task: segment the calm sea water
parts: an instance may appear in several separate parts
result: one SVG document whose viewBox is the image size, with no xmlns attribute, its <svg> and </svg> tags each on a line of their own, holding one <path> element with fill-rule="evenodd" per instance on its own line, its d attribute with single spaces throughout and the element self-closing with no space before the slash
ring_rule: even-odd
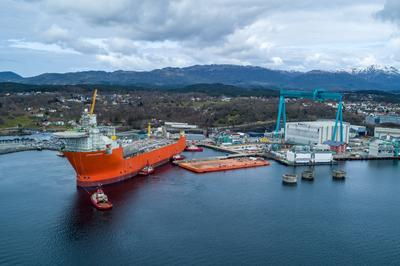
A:
<svg viewBox="0 0 400 266">
<path fill-rule="evenodd" d="M 57 157 L 54 151 L 30 151 L 0 156 L 0 192 L 2 205 L 0 219 L 0 265 L 344 265 L 400 265 L 400 259 L 400 189 L 399 160 L 346 162 L 334 166 L 300 167 L 288 167 L 272 162 L 270 166 L 221 172 L 198 174 L 167 164 L 157 168 L 154 176 L 140 177 L 103 188 L 115 207 L 108 211 L 99 211 L 92 206 L 87 190 L 76 187 L 74 171 L 65 158 Z M 314 181 L 299 181 L 297 185 L 289 186 L 282 184 L 282 174 L 293 173 L 301 176 L 301 170 L 311 169 L 316 172 Z M 203 153 L 184 153 L 185 157 L 215 156 L 224 154 L 206 149 Z M 332 180 L 333 169 L 347 170 L 346 180 Z"/>
</svg>

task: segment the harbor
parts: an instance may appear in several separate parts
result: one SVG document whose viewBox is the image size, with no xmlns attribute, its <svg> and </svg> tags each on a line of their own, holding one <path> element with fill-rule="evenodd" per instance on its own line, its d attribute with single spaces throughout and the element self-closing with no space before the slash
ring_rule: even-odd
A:
<svg viewBox="0 0 400 266">
<path fill-rule="evenodd" d="M 145 177 L 141 176 L 104 187 L 104 191 L 114 205 L 110 211 L 100 211 L 94 207 L 86 190 L 76 187 L 74 171 L 66 159 L 56 156 L 57 151 L 43 150 L 42 152 L 30 151 L 2 155 L 0 161 L 0 193 L 8 200 L 2 211 L 0 235 L 0 263 L 7 266 L 11 260 L 15 264 L 61 265 L 88 264 L 96 260 L 106 264 L 158 265 L 163 264 L 197 265 L 212 264 L 262 264 L 267 261 L 270 265 L 317 264 L 329 265 L 350 263 L 355 265 L 388 264 L 400 260 L 397 247 L 400 243 L 396 236 L 399 232 L 396 222 L 400 217 L 399 203 L 396 196 L 400 181 L 398 174 L 400 165 L 398 160 L 340 161 L 335 165 L 287 167 L 270 159 L 270 166 L 249 168 L 200 174 L 167 163 L 157 168 L 154 174 Z M 203 152 L 181 152 L 186 159 L 226 157 L 226 152 L 204 148 Z M 298 175 L 297 185 L 284 185 L 281 179 L 284 174 Z M 333 169 L 346 171 L 345 180 L 333 179 Z M 301 178 L 304 169 L 315 172 L 313 182 Z M 36 204 L 26 204 L 21 194 L 37 200 Z M 118 253 L 119 257 L 111 258 L 109 253 Z M 74 254 L 74 256 L 55 256 L 55 254 Z M 108 245 L 97 245 L 100 240 Z M 88 189 L 92 194 L 96 189 Z M 43 249 L 51 252 L 41 253 Z M 87 244 L 82 248 L 82 242 Z"/>
</svg>

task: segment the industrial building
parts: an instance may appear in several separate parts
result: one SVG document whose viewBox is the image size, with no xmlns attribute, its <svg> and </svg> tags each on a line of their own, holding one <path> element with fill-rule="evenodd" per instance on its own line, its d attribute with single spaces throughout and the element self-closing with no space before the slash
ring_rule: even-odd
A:
<svg viewBox="0 0 400 266">
<path fill-rule="evenodd" d="M 318 120 L 314 122 L 296 122 L 286 123 L 286 128 L 285 141 L 290 143 L 294 143 L 308 145 L 314 145 L 323 144 L 323 142 L 328 140 L 332 140 L 335 126 L 335 120 Z M 343 142 L 348 143 L 349 141 L 349 134 L 350 124 L 343 121 Z M 335 140 L 340 142 L 340 121 L 337 126 Z"/>
<path fill-rule="evenodd" d="M 196 125 L 190 125 L 187 123 L 171 122 L 165 122 L 164 125 L 172 128 L 176 128 L 189 129 L 196 129 L 199 127 Z"/>
<path fill-rule="evenodd" d="M 367 135 L 367 131 L 365 126 L 362 126 L 350 125 L 350 137 L 361 136 L 361 135 L 365 136 Z"/>
<path fill-rule="evenodd" d="M 374 124 L 387 123 L 391 123 L 400 124 L 400 117 L 396 115 L 380 116 L 375 116 L 369 115 L 371 116 L 367 116 L 365 119 L 366 124 Z"/>
<path fill-rule="evenodd" d="M 333 161 L 333 157 L 332 152 L 328 151 L 314 152 L 307 151 L 303 151 L 289 150 L 286 155 L 286 160 L 290 162 L 298 164 L 321 163 L 330 163 Z"/>
<path fill-rule="evenodd" d="M 384 136 L 388 136 L 389 135 L 393 137 L 400 137 L 400 129 L 393 128 L 389 128 L 375 127 L 374 133 L 374 137 L 376 138 L 380 138 Z"/>
</svg>

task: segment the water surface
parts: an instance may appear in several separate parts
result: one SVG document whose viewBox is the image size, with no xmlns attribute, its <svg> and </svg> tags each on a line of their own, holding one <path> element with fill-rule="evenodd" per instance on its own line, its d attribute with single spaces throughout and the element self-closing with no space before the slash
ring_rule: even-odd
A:
<svg viewBox="0 0 400 266">
<path fill-rule="evenodd" d="M 287 167 L 272 161 L 270 166 L 200 174 L 194 173 L 169 164 L 156 168 L 156 174 L 146 177 L 140 177 L 103 187 L 115 207 L 108 211 L 99 211 L 91 204 L 88 191 L 76 187 L 75 173 L 65 158 L 57 157 L 55 151 L 28 151 L 0 156 L 0 193 L 3 203 L 0 219 L 0 265 L 152 265 L 398 265 L 400 261 L 400 236 L 399 164 L 398 160 L 341 162 L 334 166 L 298 167 Z M 315 181 L 299 181 L 297 185 L 282 185 L 282 175 L 286 173 L 301 175 L 301 170 L 315 170 Z M 186 157 L 220 156 L 226 154 L 206 149 L 202 152 L 183 152 Z M 346 170 L 346 180 L 332 180 L 333 169 Z"/>
</svg>

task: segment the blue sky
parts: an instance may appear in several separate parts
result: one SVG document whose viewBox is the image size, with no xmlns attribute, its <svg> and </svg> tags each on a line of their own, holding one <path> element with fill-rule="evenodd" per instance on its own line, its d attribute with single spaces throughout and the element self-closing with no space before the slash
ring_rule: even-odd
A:
<svg viewBox="0 0 400 266">
<path fill-rule="evenodd" d="M 12 71 L 24 77 L 35 76 L 44 73 L 61 73 L 91 70 L 113 71 L 117 70 L 146 71 L 166 67 L 185 67 L 198 64 L 226 64 L 249 65 L 288 70 L 308 71 L 314 69 L 334 69 L 363 67 L 375 64 L 400 67 L 400 1 L 390 0 L 333 0 L 329 1 L 319 0 L 204 0 L 200 1 L 186 0 L 1 0 L 0 8 L 0 71 Z"/>
</svg>

